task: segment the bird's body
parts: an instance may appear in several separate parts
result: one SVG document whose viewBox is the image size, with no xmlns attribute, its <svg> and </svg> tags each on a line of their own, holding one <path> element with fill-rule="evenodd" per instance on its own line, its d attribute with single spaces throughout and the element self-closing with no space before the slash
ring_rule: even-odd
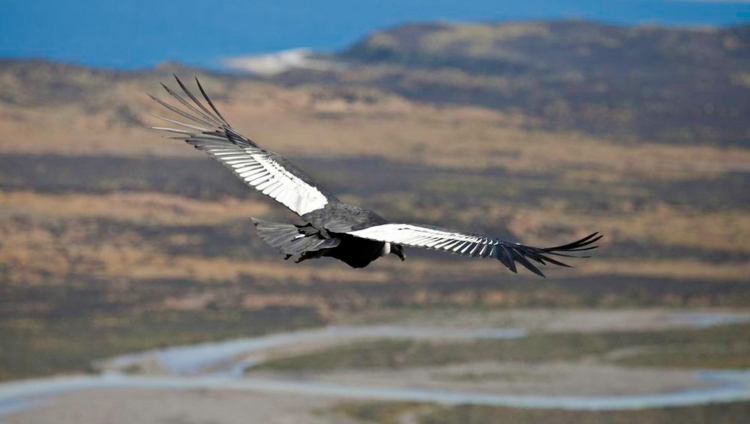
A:
<svg viewBox="0 0 750 424">
<path fill-rule="evenodd" d="M 532 262 L 568 266 L 549 255 L 572 257 L 566 252 L 578 252 L 595 248 L 592 244 L 601 238 L 595 233 L 570 244 L 548 248 L 537 248 L 508 242 L 484 235 L 464 233 L 427 225 L 392 223 L 370 210 L 343 203 L 282 156 L 266 150 L 231 127 L 216 108 L 198 82 L 199 89 L 210 110 L 177 79 L 178 83 L 187 99 L 164 85 L 165 90 L 185 108 L 179 108 L 152 97 L 163 106 L 191 122 L 183 122 L 167 118 L 158 117 L 182 128 L 153 127 L 177 135 L 173 138 L 183 140 L 208 154 L 223 164 L 248 185 L 279 202 L 298 215 L 304 223 L 298 225 L 270 222 L 253 217 L 253 222 L 261 239 L 297 262 L 322 257 L 336 258 L 355 268 L 362 268 L 382 256 L 393 254 L 404 260 L 403 246 L 427 248 L 466 256 L 495 258 L 516 273 L 516 262 L 542 277 L 542 273 Z"/>
<path fill-rule="evenodd" d="M 261 238 L 290 258 L 298 258 L 297 262 L 320 257 L 332 257 L 340 260 L 355 268 L 363 268 L 373 261 L 392 252 L 402 257 L 401 247 L 392 248 L 391 243 L 361 238 L 350 235 L 348 232 L 377 225 L 386 224 L 388 221 L 372 211 L 343 203 L 335 199 L 331 199 L 324 207 L 306 214 L 301 217 L 305 224 L 299 225 L 273 223 L 257 219 L 252 219 Z"/>
</svg>

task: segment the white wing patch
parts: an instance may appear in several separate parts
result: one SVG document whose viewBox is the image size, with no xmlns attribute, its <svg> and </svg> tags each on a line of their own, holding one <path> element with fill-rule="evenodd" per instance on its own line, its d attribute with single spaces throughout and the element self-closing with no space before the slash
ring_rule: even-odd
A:
<svg viewBox="0 0 750 424">
<path fill-rule="evenodd" d="M 206 149 L 207 153 L 230 168 L 244 182 L 281 203 L 300 216 L 323 207 L 328 203 L 327 197 L 316 188 L 310 185 L 291 173 L 262 150 L 254 148 L 233 147 L 219 147 Z"/>
<path fill-rule="evenodd" d="M 458 233 L 444 230 L 407 224 L 386 224 L 349 232 L 347 233 L 362 238 L 410 246 L 435 249 L 460 254 L 476 256 L 488 256 L 498 242 L 490 238 L 481 236 Z"/>
</svg>

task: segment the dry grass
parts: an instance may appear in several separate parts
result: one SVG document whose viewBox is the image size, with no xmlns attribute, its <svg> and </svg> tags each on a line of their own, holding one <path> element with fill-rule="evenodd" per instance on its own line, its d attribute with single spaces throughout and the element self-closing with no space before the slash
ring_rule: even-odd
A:
<svg viewBox="0 0 750 424">
<path fill-rule="evenodd" d="M 380 156 L 399 161 L 445 167 L 470 168 L 503 167 L 516 172 L 538 172 L 567 171 L 570 178 L 592 180 L 620 178 L 636 175 L 641 178 L 674 179 L 714 175 L 725 171 L 749 169 L 750 153 L 747 149 L 698 146 L 672 146 L 656 144 L 620 145 L 575 133 L 531 132 L 524 128 L 525 118 L 486 109 L 456 106 L 437 107 L 417 104 L 392 96 L 376 97 L 370 101 L 359 101 L 321 94 L 321 89 L 313 87 L 283 89 L 255 82 L 242 82 L 232 87 L 229 101 L 217 100 L 217 104 L 236 127 L 262 144 L 283 153 L 307 156 L 335 157 Z M 110 109 L 83 112 L 75 107 L 34 109 L 0 106 L 0 143 L 0 153 L 58 153 L 68 155 L 199 155 L 179 143 L 160 139 L 157 133 L 135 126 L 126 126 L 114 119 Z M 118 103 L 126 106 L 142 121 L 157 124 L 148 114 L 165 112 L 140 93 L 148 89 L 134 84 L 124 84 L 115 91 Z M 218 83 L 208 83 L 209 91 L 224 92 L 227 88 Z"/>
<path fill-rule="evenodd" d="M 171 226 L 219 225 L 253 216 L 263 216 L 271 210 L 268 204 L 227 198 L 216 203 L 157 193 L 115 193 L 103 195 L 71 194 L 52 195 L 29 192 L 0 193 L 0 226 L 3 242 L 0 246 L 0 262 L 9 266 L 8 282 L 38 282 L 45 276 L 64 276 L 74 272 L 105 279 L 135 279 L 182 278 L 200 282 L 235 281 L 247 275 L 268 282 L 293 280 L 303 285 L 314 280 L 376 283 L 388 281 L 396 273 L 405 280 L 415 282 L 430 281 L 437 276 L 463 281 L 507 276 L 496 261 L 443 262 L 436 254 L 434 259 L 410 259 L 406 264 L 393 260 L 380 260 L 365 271 L 350 269 L 328 260 L 326 266 L 313 268 L 283 261 L 281 257 L 248 259 L 196 256 L 192 254 L 172 254 L 154 245 L 142 234 L 131 231 L 109 232 L 104 239 L 92 238 L 92 218 L 167 228 Z M 651 210 L 578 216 L 565 213 L 565 204 L 553 204 L 543 208 L 503 208 L 493 211 L 477 208 L 462 212 L 457 218 L 468 225 L 483 214 L 507 222 L 513 231 L 524 236 L 524 243 L 542 245 L 554 244 L 585 235 L 586 228 L 602 231 L 607 237 L 601 242 L 604 249 L 613 242 L 645 242 L 676 246 L 750 253 L 750 214 L 737 211 L 699 213 L 662 206 Z M 558 277 L 577 275 L 627 275 L 733 281 L 745 281 L 750 272 L 750 264 L 743 262 L 713 264 L 693 258 L 677 259 L 595 259 L 569 262 L 577 268 L 573 270 L 556 269 L 552 274 Z M 188 232 L 161 237 L 168 245 L 179 246 L 200 243 Z M 428 218 L 436 220 L 448 219 L 453 212 L 441 208 Z M 559 227 L 563 223 L 572 230 L 550 238 L 547 229 Z M 59 222 L 66 222 L 64 231 L 55 230 Z"/>
<path fill-rule="evenodd" d="M 150 253 L 146 255 L 139 251 L 125 250 L 118 250 L 110 252 L 103 252 L 100 257 L 107 264 L 105 277 L 112 278 L 143 279 L 178 278 L 205 283 L 228 281 L 234 281 L 243 276 L 251 276 L 267 284 L 292 281 L 302 284 L 310 284 L 316 281 L 340 281 L 350 283 L 366 282 L 371 283 L 379 283 L 388 281 L 389 275 L 383 272 L 365 272 L 339 267 L 312 268 L 303 266 L 291 266 L 280 258 L 274 261 L 266 261 L 215 259 L 207 259 L 199 257 L 180 256 L 174 257 Z M 133 267 L 133 263 L 139 266 Z"/>
<path fill-rule="evenodd" d="M 713 280 L 746 282 L 750 271 L 750 262 L 714 264 L 693 259 L 679 260 L 650 260 L 646 259 L 628 260 L 571 259 L 566 262 L 575 267 L 572 269 L 546 268 L 548 274 L 558 278 L 586 275 L 601 276 L 604 282 L 608 276 L 620 275 L 660 277 L 674 279 L 691 279 L 711 281 Z M 453 278 L 457 281 L 470 281 L 474 279 L 484 279 L 493 277 L 500 281 L 506 280 L 511 277 L 505 269 L 494 260 L 471 261 L 467 259 L 465 263 L 443 262 L 437 260 L 410 260 L 406 265 L 390 261 L 377 265 L 406 276 L 413 281 L 427 281 L 437 276 Z M 525 270 L 521 269 L 521 274 L 526 274 Z"/>
<path fill-rule="evenodd" d="M 137 234 L 125 233 L 114 235 L 105 240 L 90 240 L 85 236 L 86 230 L 82 224 L 70 226 L 62 236 L 47 228 L 27 223 L 22 224 L 25 228 L 12 227 L 6 222 L 2 227 L 3 243 L 0 247 L 0 264 L 7 265 L 6 284 L 29 284 L 49 280 L 65 279 L 71 275 L 85 275 L 89 278 L 116 281 L 167 279 L 180 279 L 204 283 L 235 281 L 244 277 L 252 277 L 266 284 L 293 281 L 298 284 L 309 284 L 315 281 L 334 281 L 378 283 L 388 281 L 389 275 L 383 271 L 364 272 L 338 266 L 332 262 L 329 267 L 313 268 L 306 266 L 293 266 L 279 257 L 272 260 L 249 260 L 180 255 L 173 255 L 160 251 Z"/>
<path fill-rule="evenodd" d="M 596 230 L 604 232 L 603 249 L 622 243 L 698 250 L 692 257 L 608 257 L 572 262 L 574 270 L 557 269 L 549 274 L 556 277 L 589 276 L 636 276 L 706 281 L 746 281 L 750 266 L 741 255 L 750 254 L 750 214 L 742 208 L 715 208 L 706 213 L 697 205 L 674 206 L 653 197 L 646 187 L 653 183 L 718 178 L 730 171 L 748 171 L 750 149 L 612 142 L 570 132 L 558 133 L 528 130 L 529 117 L 473 107 L 422 105 L 371 90 L 342 92 L 318 87 L 281 88 L 252 81 L 221 82 L 208 77 L 204 82 L 227 118 L 243 132 L 280 153 L 298 156 L 334 158 L 377 156 L 404 164 L 466 170 L 500 167 L 527 182 L 496 188 L 507 199 L 522 198 L 512 190 L 530 190 L 523 203 L 493 199 L 494 183 L 481 173 L 463 175 L 460 181 L 446 177 L 425 183 L 423 190 L 447 195 L 442 204 L 425 196 L 389 191 L 343 195 L 343 200 L 362 205 L 390 205 L 385 212 L 436 223 L 447 222 L 466 228 L 500 222 L 529 245 L 546 245 L 566 242 Z M 333 260 L 298 266 L 284 261 L 251 236 L 250 227 L 228 227 L 251 216 L 265 216 L 278 210 L 269 203 L 226 198 L 211 202 L 161 193 L 85 193 L 51 194 L 22 191 L 0 193 L 0 271 L 8 283 L 20 285 L 53 284 L 83 277 L 123 283 L 153 280 L 183 280 L 203 285 L 198 291 L 171 297 L 162 303 L 167 309 L 194 310 L 215 301 L 214 284 L 252 280 L 258 287 L 289 283 L 304 287 L 317 282 L 374 285 L 398 281 L 415 285 L 393 296 L 406 304 L 515 305 L 524 294 L 501 288 L 484 290 L 481 297 L 470 281 L 508 281 L 514 278 L 495 261 L 445 261 L 443 256 L 412 257 L 404 264 L 392 258 L 378 261 L 366 270 L 352 270 Z M 155 82 L 128 82 L 117 83 L 101 104 L 35 108 L 0 106 L 0 154 L 22 153 L 33 154 L 187 157 L 207 158 L 180 142 L 160 139 L 158 134 L 118 118 L 118 110 L 125 106 L 139 121 L 154 122 L 147 113 L 164 113 L 141 93 L 159 91 Z M 268 305 L 313 306 L 322 312 L 331 304 L 324 294 L 271 291 L 236 296 L 243 308 L 256 309 Z M 714 265 L 699 255 L 702 251 L 739 253 L 738 259 Z M 534 299 L 552 304 L 565 297 L 558 289 L 534 293 Z M 454 206 L 451 196 L 472 194 L 476 182 L 477 204 Z M 201 249 L 229 240 L 240 252 L 216 250 L 201 256 Z M 465 290 L 436 290 L 428 285 L 438 280 L 467 286 Z M 548 196 L 550 180 L 578 197 Z M 588 199 L 606 198 L 608 206 L 579 212 Z M 201 239 L 199 231 L 214 232 L 219 227 L 236 233 Z M 352 294 L 351 304 L 367 304 L 369 293 Z M 449 81 L 463 76 L 436 73 L 432 77 Z M 368 72 L 387 72 L 386 68 L 372 67 Z"/>
<path fill-rule="evenodd" d="M 92 195 L 79 193 L 54 195 L 29 192 L 0 192 L 0 219 L 16 216 L 25 216 L 43 220 L 91 218 L 95 217 L 106 218 L 122 221 L 159 223 L 161 225 L 210 224 L 235 219 L 247 219 L 252 216 L 264 216 L 271 210 L 267 203 L 244 201 L 229 197 L 221 200 L 212 202 L 159 193 L 116 193 L 100 195 Z"/>
<path fill-rule="evenodd" d="M 624 203 L 620 211 L 608 211 L 604 213 L 571 214 L 566 212 L 567 206 L 565 202 L 547 203 L 545 209 L 526 209 L 516 212 L 508 217 L 510 227 L 519 234 L 526 235 L 525 243 L 538 243 L 546 242 L 541 238 L 545 233 L 545 229 L 557 227 L 563 222 L 572 228 L 589 229 L 597 230 L 607 236 L 602 242 L 604 246 L 615 241 L 645 241 L 658 244 L 742 252 L 750 252 L 750 216 L 747 212 L 732 210 L 712 212 L 703 212 L 682 208 L 677 208 L 662 204 L 656 204 L 641 210 L 634 210 L 632 204 Z"/>
</svg>

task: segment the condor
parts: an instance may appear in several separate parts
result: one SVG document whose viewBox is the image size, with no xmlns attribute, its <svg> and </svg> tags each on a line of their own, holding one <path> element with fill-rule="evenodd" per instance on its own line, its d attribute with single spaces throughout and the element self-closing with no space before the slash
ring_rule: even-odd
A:
<svg viewBox="0 0 750 424">
<path fill-rule="evenodd" d="M 576 252 L 591 250 L 602 236 L 594 233 L 572 243 L 554 247 L 540 248 L 513 243 L 489 236 L 459 232 L 448 229 L 425 225 L 390 222 L 372 211 L 343 203 L 283 157 L 263 148 L 254 141 L 238 133 L 224 118 L 210 99 L 197 79 L 196 83 L 205 103 L 198 98 L 175 76 L 183 95 L 163 84 L 164 88 L 182 107 L 173 106 L 151 95 L 154 100 L 172 112 L 182 117 L 184 121 L 157 116 L 161 119 L 178 127 L 152 127 L 176 135 L 170 138 L 180 139 L 209 155 L 227 167 L 242 181 L 285 206 L 300 217 L 304 224 L 300 225 L 270 222 L 252 218 L 260 239 L 297 262 L 320 257 L 334 257 L 355 268 L 363 268 L 380 257 L 393 254 L 405 261 L 404 246 L 437 250 L 464 256 L 496 259 L 513 272 L 517 272 L 516 262 L 539 276 L 545 276 L 535 264 L 569 266 L 552 256 L 577 257 Z"/>
</svg>

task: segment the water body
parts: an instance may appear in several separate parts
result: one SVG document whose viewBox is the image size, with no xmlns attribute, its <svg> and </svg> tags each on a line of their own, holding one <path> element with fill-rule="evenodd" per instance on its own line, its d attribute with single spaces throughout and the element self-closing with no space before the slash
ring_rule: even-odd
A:
<svg viewBox="0 0 750 424">
<path fill-rule="evenodd" d="M 4 416 L 9 415 L 28 409 L 38 406 L 31 402 L 22 398 L 10 396 L 4 400 L 2 398 L 2 394 L 0 394 L 0 418 Z"/>
<path fill-rule="evenodd" d="M 183 390 L 207 389 L 318 396 L 357 400 L 426 402 L 448 405 L 462 404 L 527 408 L 582 410 L 623 410 L 685 406 L 750 400 L 750 371 L 724 371 L 718 372 L 700 371 L 699 375 L 715 384 L 714 387 L 644 395 L 600 396 L 530 396 L 498 395 L 480 392 L 455 391 L 413 388 L 393 388 L 357 386 L 309 381 L 295 381 L 254 378 L 236 378 L 212 375 L 192 377 L 160 376 L 151 377 L 116 374 L 106 374 L 99 376 L 64 377 L 9 383 L 0 386 L 0 405 L 11 405 L 5 409 L 0 408 L 0 417 L 29 407 L 27 399 L 38 398 L 71 391 L 113 389 L 117 388 Z"/>
<path fill-rule="evenodd" d="M 107 2 L 92 0 L 74 0 L 63 2 L 44 0 L 3 0 L 0 16 L 0 57 L 32 57 L 121 69 L 149 67 L 166 60 L 174 60 L 191 65 L 212 68 L 220 66 L 220 58 L 266 53 L 303 47 L 315 50 L 337 50 L 353 43 L 368 33 L 407 22 L 444 20 L 473 22 L 575 18 L 622 24 L 707 25 L 733 25 L 750 22 L 750 5 L 746 1 L 584 0 L 529 0 L 522 2 L 511 0 L 474 0 L 458 2 L 451 0 L 413 0 L 391 1 L 365 0 L 325 0 L 302 2 L 292 0 L 262 1 L 206 0 L 182 0 Z"/>
<path fill-rule="evenodd" d="M 674 322 L 685 324 L 698 328 L 702 328 L 720 325 L 741 323 L 750 321 L 750 314 L 732 313 L 678 313 L 672 315 L 671 320 Z"/>
<path fill-rule="evenodd" d="M 323 329 L 285 333 L 259 337 L 168 348 L 120 356 L 99 364 L 106 369 L 121 369 L 152 360 L 157 362 L 160 367 L 173 375 L 192 375 L 221 363 L 230 361 L 240 355 L 247 355 L 272 349 L 317 343 L 329 345 L 339 341 L 347 341 L 367 339 L 435 339 L 458 340 L 483 339 L 508 339 L 526 337 L 528 332 L 522 329 L 456 329 L 390 326 L 331 326 Z M 257 361 L 246 362 L 246 366 L 257 363 Z"/>
<path fill-rule="evenodd" d="M 117 357 L 99 364 L 110 371 L 97 376 L 72 376 L 37 379 L 0 384 L 0 417 L 40 405 L 56 394 L 74 391 L 124 388 L 177 390 L 208 389 L 333 397 L 341 399 L 426 402 L 450 405 L 464 404 L 529 408 L 553 408 L 577 410 L 620 410 L 669 407 L 750 400 L 750 370 L 722 371 L 696 371 L 696 377 L 712 385 L 706 388 L 680 390 L 666 393 L 608 396 L 559 396 L 503 395 L 480 392 L 393 387 L 374 387 L 303 380 L 284 380 L 244 376 L 244 368 L 262 363 L 263 357 L 251 357 L 255 353 L 319 342 L 324 345 L 354 340 L 394 338 L 425 339 L 505 339 L 525 337 L 529 334 L 524 329 L 453 329 L 391 326 L 362 326 L 358 327 L 332 327 L 316 330 L 285 333 L 261 337 L 156 350 Z M 679 319 L 695 327 L 700 327 L 750 319 L 747 314 L 674 314 L 674 319 Z M 170 375 L 156 376 L 128 375 L 115 371 L 136 364 L 155 361 Z"/>
</svg>

